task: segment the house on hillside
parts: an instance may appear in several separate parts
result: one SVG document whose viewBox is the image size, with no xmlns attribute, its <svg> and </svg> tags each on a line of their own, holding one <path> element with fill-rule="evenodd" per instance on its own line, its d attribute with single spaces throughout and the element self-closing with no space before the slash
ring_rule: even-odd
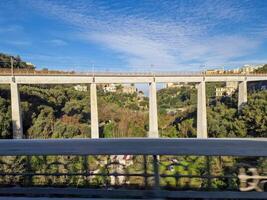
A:
<svg viewBox="0 0 267 200">
<path fill-rule="evenodd" d="M 31 68 L 35 68 L 35 65 L 30 62 L 26 62 L 27 67 Z"/>
<path fill-rule="evenodd" d="M 238 86 L 238 82 L 232 81 L 234 82 L 226 82 L 226 83 L 225 87 L 217 87 L 216 90 L 216 97 L 226 96 L 230 96 L 233 95 L 236 90 L 237 90 Z"/>
<path fill-rule="evenodd" d="M 221 69 L 210 69 L 208 70 L 207 71 L 206 69 L 205 74 L 209 75 L 218 74 L 224 74 L 225 72 L 225 70 Z"/>
<path fill-rule="evenodd" d="M 89 90 L 88 89 L 87 86 L 83 85 L 75 85 L 74 88 L 76 91 L 81 91 L 85 92 Z"/>
<path fill-rule="evenodd" d="M 112 84 L 103 84 L 102 87 L 103 91 L 106 92 L 116 92 L 117 91 L 116 84 L 110 83 Z"/>
<path fill-rule="evenodd" d="M 136 93 L 138 91 L 136 87 L 133 85 L 123 85 L 122 87 L 122 91 L 123 93 L 132 94 Z"/>
<path fill-rule="evenodd" d="M 175 83 L 171 82 L 172 83 L 166 83 L 166 88 L 178 88 L 185 87 L 192 88 L 195 86 L 191 85 L 190 85 L 186 82 L 179 82 Z"/>
<path fill-rule="evenodd" d="M 244 66 L 240 68 L 240 72 L 243 73 L 251 73 L 255 71 L 257 69 L 261 67 L 263 67 L 263 65 L 251 65 L 248 64 L 244 65 Z"/>
<path fill-rule="evenodd" d="M 102 88 L 104 92 L 119 92 L 123 93 L 132 94 L 136 92 L 137 92 L 137 88 L 133 85 L 126 85 L 116 84 L 110 83 L 112 84 L 102 84 L 101 87 Z"/>
</svg>

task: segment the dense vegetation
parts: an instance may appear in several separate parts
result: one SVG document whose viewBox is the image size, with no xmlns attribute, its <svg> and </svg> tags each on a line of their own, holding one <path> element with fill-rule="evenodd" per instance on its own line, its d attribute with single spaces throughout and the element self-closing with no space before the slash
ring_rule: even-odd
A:
<svg viewBox="0 0 267 200">
<path fill-rule="evenodd" d="M 72 86 L 67 87 L 57 86 L 53 87 L 27 86 L 20 86 L 21 102 L 24 130 L 26 137 L 31 138 L 60 138 L 83 137 L 90 137 L 90 99 L 89 92 L 83 92 L 74 90 Z M 243 108 L 242 112 L 238 113 L 237 106 L 236 94 L 232 97 L 208 98 L 209 105 L 207 110 L 208 122 L 208 131 L 210 137 L 267 137 L 267 91 L 252 91 L 249 95 L 248 100 L 248 104 Z M 148 98 L 141 99 L 135 94 L 111 93 L 105 93 L 99 89 L 98 98 L 100 129 L 101 137 L 145 137 L 148 130 Z M 164 137 L 196 137 L 196 89 L 192 88 L 172 88 L 170 89 L 162 89 L 158 94 L 159 120 L 159 126 L 160 134 Z M 8 86 L 1 86 L 0 97 L 0 128 L 1 138 L 11 138 L 11 122 L 10 91 Z"/>
<path fill-rule="evenodd" d="M 90 92 L 85 92 L 77 91 L 71 86 L 64 87 L 62 86 L 51 86 L 47 87 L 35 86 L 27 86 L 25 85 L 20 87 L 21 104 L 23 119 L 24 131 L 27 138 L 60 138 L 83 137 L 90 137 Z M 101 90 L 99 90 L 98 96 L 100 128 L 101 137 L 112 137 L 135 136 L 145 136 L 147 127 L 147 97 L 142 100 L 138 99 L 137 94 L 119 94 L 105 93 Z M 11 138 L 11 124 L 10 91 L 8 86 L 1 86 L 0 93 L 0 99 L 1 109 L 0 118 L 3 119 L 0 123 L 1 138 Z"/>
<path fill-rule="evenodd" d="M 20 87 L 21 103 L 23 118 L 24 131 L 27 138 L 61 138 L 84 137 L 90 137 L 90 92 L 76 91 L 72 85 L 67 86 L 34 86 L 22 85 Z M 230 97 L 226 96 L 217 98 L 211 95 L 207 97 L 208 106 L 207 111 L 209 137 L 267 137 L 267 94 L 266 90 L 249 90 L 248 102 L 240 113 L 237 110 L 237 93 Z M 148 130 L 148 97 L 140 98 L 137 94 L 113 93 L 105 93 L 100 87 L 98 90 L 98 99 L 100 130 L 100 137 L 145 137 Z M 196 137 L 196 89 L 193 87 L 182 87 L 180 88 L 173 88 L 163 89 L 158 92 L 159 130 L 162 137 Z M 0 89 L 0 138 L 11 138 L 12 132 L 11 125 L 10 90 L 8 85 L 2 85 Z M 216 84 L 207 84 L 207 93 L 212 94 Z"/>
<path fill-rule="evenodd" d="M 6 54 L 0 53 L 0 68 L 11 68 L 11 58 L 13 62 L 13 66 L 14 68 L 27 69 L 25 68 L 29 69 L 33 69 L 34 67 L 34 66 L 27 63 L 20 58 L 20 56 L 11 56 Z"/>
<path fill-rule="evenodd" d="M 266 63 L 263 67 L 256 69 L 255 73 L 256 72 L 257 73 L 267 73 L 267 65 Z"/>
</svg>

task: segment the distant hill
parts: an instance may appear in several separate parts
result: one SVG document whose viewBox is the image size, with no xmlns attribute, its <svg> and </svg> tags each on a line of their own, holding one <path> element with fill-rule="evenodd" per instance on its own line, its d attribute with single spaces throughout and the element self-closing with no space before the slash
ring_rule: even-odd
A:
<svg viewBox="0 0 267 200">
<path fill-rule="evenodd" d="M 13 64 L 14 68 L 29 69 L 33 69 L 36 67 L 32 64 L 22 60 L 20 57 L 21 56 L 12 56 L 7 54 L 1 53 L 0 54 L 0 68 L 11 68 L 11 57 L 13 60 Z"/>
</svg>

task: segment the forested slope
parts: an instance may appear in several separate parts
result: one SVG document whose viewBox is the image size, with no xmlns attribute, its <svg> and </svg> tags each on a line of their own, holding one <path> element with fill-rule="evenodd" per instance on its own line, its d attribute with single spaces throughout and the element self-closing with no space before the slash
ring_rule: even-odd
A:
<svg viewBox="0 0 267 200">
<path fill-rule="evenodd" d="M 20 87 L 21 103 L 23 119 L 24 131 L 27 138 L 61 138 L 84 137 L 90 137 L 90 92 L 76 91 L 72 85 L 66 86 L 30 86 L 24 85 Z M 207 101 L 208 105 L 207 112 L 209 137 L 267 137 L 267 91 L 262 91 L 250 91 L 247 104 L 239 114 L 237 111 L 237 93 L 230 97 L 226 97 L 217 98 L 210 96 Z M 100 130 L 101 137 L 145 137 L 148 130 L 148 98 L 141 99 L 135 94 L 113 93 L 105 93 L 100 89 L 98 89 L 98 103 Z M 158 91 L 159 130 L 162 137 L 196 137 L 196 88 L 170 88 Z M 2 85 L 0 89 L 0 130 L 1 138 L 11 138 L 11 125 L 10 90 L 8 85 Z M 215 87 L 207 86 L 208 90 L 213 90 Z M 170 109 L 175 112 L 169 112 Z"/>
</svg>

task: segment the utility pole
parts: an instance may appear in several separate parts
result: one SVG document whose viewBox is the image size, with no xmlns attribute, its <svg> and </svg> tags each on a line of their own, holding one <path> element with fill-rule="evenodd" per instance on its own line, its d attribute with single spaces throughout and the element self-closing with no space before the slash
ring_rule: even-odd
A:
<svg viewBox="0 0 267 200">
<path fill-rule="evenodd" d="M 10 59 L 11 67 L 11 75 L 14 76 L 14 72 L 13 59 L 11 55 Z"/>
<path fill-rule="evenodd" d="M 154 64 L 151 64 L 150 67 L 151 74 L 154 75 L 154 70 L 153 67 L 154 69 Z"/>
<path fill-rule="evenodd" d="M 204 65 L 202 65 L 203 73 L 204 77 L 206 73 L 206 66 Z"/>
<path fill-rule="evenodd" d="M 92 72 L 94 78 L 95 72 L 95 67 L 93 62 L 92 65 Z"/>
</svg>

